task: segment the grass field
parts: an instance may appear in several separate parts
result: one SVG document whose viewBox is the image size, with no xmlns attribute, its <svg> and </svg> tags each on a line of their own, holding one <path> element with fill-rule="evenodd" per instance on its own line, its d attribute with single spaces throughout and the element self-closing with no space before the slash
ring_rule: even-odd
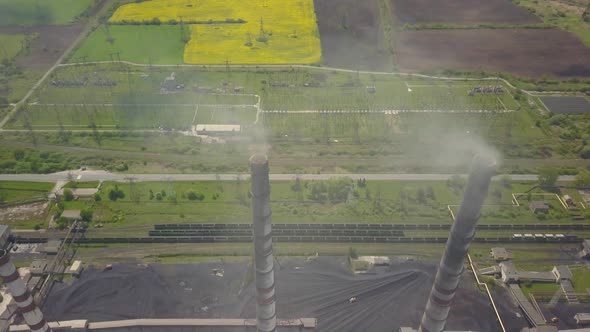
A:
<svg viewBox="0 0 590 332">
<path fill-rule="evenodd" d="M 127 21 L 141 22 L 150 21 L 157 17 L 160 21 L 165 23 L 171 20 L 206 24 L 196 24 L 191 26 L 191 36 L 184 50 L 184 61 L 188 63 L 209 64 L 220 64 L 228 62 L 235 64 L 278 64 L 301 63 L 319 63 L 321 58 L 321 50 L 314 9 L 313 1 L 307 0 L 283 2 L 276 0 L 259 0 L 248 2 L 236 0 L 221 2 L 210 0 L 188 5 L 182 0 L 163 0 L 128 4 L 121 6 L 109 20 L 113 23 L 123 23 Z M 217 24 L 228 22 L 231 24 Z"/>
<path fill-rule="evenodd" d="M 53 187 L 53 183 L 25 182 L 0 181 L 0 202 L 8 203 L 15 202 L 23 201 L 35 198 L 43 198 Z"/>
<path fill-rule="evenodd" d="M 482 133 L 493 135 L 499 139 L 529 142 L 531 138 L 542 139 L 543 134 L 525 112 L 519 111 L 521 105 L 508 90 L 502 94 L 477 94 L 469 97 L 469 92 L 473 87 L 500 84 L 492 81 L 450 82 L 409 77 L 360 75 L 334 72 L 328 73 L 311 70 L 249 69 L 234 69 L 230 72 L 216 68 L 176 68 L 176 81 L 187 88 L 172 94 L 160 94 L 160 86 L 173 69 L 131 67 L 111 65 L 61 67 L 51 78 L 52 80 L 87 79 L 87 86 L 68 88 L 45 84 L 31 103 L 7 124 L 11 129 L 31 126 L 36 129 L 87 129 L 94 126 L 111 129 L 138 128 L 153 129 L 161 126 L 185 130 L 191 123 L 250 124 L 256 120 L 255 104 L 259 101 L 253 94 L 260 95 L 262 110 L 277 111 L 304 111 L 299 113 L 262 113 L 260 119 L 271 137 L 283 137 L 288 136 L 317 141 L 335 140 L 355 143 L 399 136 L 410 142 L 417 136 L 422 141 L 430 137 L 438 141 L 441 132 Z M 109 79 L 118 83 L 115 87 L 97 87 L 92 82 Z M 323 114 L 316 111 L 355 111 L 355 113 L 339 113 Z M 367 86 L 374 86 L 376 91 L 368 91 Z M 358 111 L 376 111 L 377 113 L 358 113 Z M 492 114 L 496 112 L 517 111 L 512 113 Z M 234 89 L 239 89 L 240 94 L 235 94 Z"/>
<path fill-rule="evenodd" d="M 70 62 L 77 62 L 83 59 L 87 61 L 97 61 L 122 60 L 147 64 L 179 64 L 183 63 L 183 55 L 184 43 L 182 39 L 181 26 L 143 26 L 101 25 L 90 34 L 80 45 L 70 58 Z"/>
<path fill-rule="evenodd" d="M 273 223 L 392 223 L 430 224 L 452 223 L 447 205 L 460 203 L 462 193 L 461 182 L 422 181 L 418 182 L 367 181 L 366 186 L 351 180 L 342 179 L 326 181 L 302 181 L 298 184 L 294 181 L 278 181 L 272 183 L 271 207 L 273 211 Z M 96 202 L 65 202 L 66 208 L 78 208 L 89 207 L 95 210 L 95 222 L 105 223 L 105 227 L 94 231 L 92 236 L 116 236 L 121 229 L 131 236 L 144 236 L 153 224 L 168 223 L 250 223 L 249 181 L 237 181 L 174 182 L 104 183 L 99 192 L 103 200 Z M 525 207 L 521 209 L 510 206 L 512 191 L 530 189 L 534 183 L 513 183 L 509 186 L 494 181 L 487 202 L 488 208 L 483 212 L 482 224 L 527 224 L 545 222 L 557 223 L 564 221 L 571 224 L 575 221 L 550 217 L 548 221 L 541 221 Z M 445 237 L 449 231 L 409 231 L 407 236 Z M 478 236 L 499 237 L 510 237 L 514 231 L 481 231 Z M 108 199 L 109 192 L 116 187 L 124 193 L 124 198 L 113 201 Z M 189 200 L 191 192 L 203 195 L 203 199 Z M 496 204 L 492 210 L 490 204 Z"/>
<path fill-rule="evenodd" d="M 94 1 L 92 0 L 53 0 L 49 1 L 29 0 L 0 0 L 0 26 L 11 25 L 48 25 L 67 24 L 73 22 L 77 16 L 84 12 Z"/>
<path fill-rule="evenodd" d="M 0 61 L 3 61 L 5 59 L 11 60 L 22 50 L 23 44 L 26 40 L 26 36 L 22 34 L 0 34 Z"/>
</svg>

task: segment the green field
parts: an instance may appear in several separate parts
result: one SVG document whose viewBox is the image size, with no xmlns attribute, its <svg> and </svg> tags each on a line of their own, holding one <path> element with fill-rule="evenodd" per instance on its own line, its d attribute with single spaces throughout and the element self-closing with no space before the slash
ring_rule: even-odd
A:
<svg viewBox="0 0 590 332">
<path fill-rule="evenodd" d="M 257 110 L 253 107 L 236 107 L 229 105 L 200 106 L 196 110 L 196 106 L 172 105 L 131 105 L 109 106 L 91 106 L 87 107 L 77 106 L 37 106 L 33 105 L 28 108 L 21 110 L 9 127 L 18 128 L 25 127 L 29 124 L 36 129 L 86 129 L 95 127 L 108 129 L 141 128 L 155 129 L 161 127 L 184 129 L 188 129 L 191 124 L 251 124 L 255 121 Z"/>
<path fill-rule="evenodd" d="M 23 34 L 0 34 L 0 62 L 6 59 L 11 60 L 20 52 L 27 37 Z"/>
<path fill-rule="evenodd" d="M 279 69 L 234 69 L 230 70 L 207 68 L 148 68 L 113 65 L 87 65 L 62 67 L 51 76 L 51 81 L 86 80 L 86 85 L 78 87 L 65 87 L 48 83 L 42 86 L 31 104 L 9 122 L 9 127 L 19 128 L 31 126 L 46 129 L 59 126 L 84 128 L 89 126 L 131 128 L 156 128 L 160 126 L 183 129 L 193 122 L 197 123 L 244 124 L 252 123 L 257 118 L 254 106 L 258 101 L 254 94 L 261 96 L 261 109 L 271 111 L 304 111 L 292 114 L 268 113 L 262 117 L 270 135 L 303 137 L 320 139 L 327 134 L 335 139 L 354 140 L 378 139 L 398 133 L 413 133 L 417 127 L 428 127 L 433 123 L 454 125 L 462 132 L 481 132 L 480 126 L 508 127 L 498 135 L 506 136 L 506 131 L 514 130 L 514 136 L 524 135 L 529 140 L 533 134 L 527 122 L 514 124 L 514 119 L 520 111 L 495 115 L 495 111 L 518 110 L 521 106 L 508 90 L 503 94 L 484 94 L 468 95 L 472 87 L 500 84 L 494 81 L 451 82 L 392 76 L 375 76 L 336 72 L 326 73 L 313 70 Z M 161 93 L 162 82 L 174 71 L 177 82 L 186 88 L 172 93 Z M 95 86 L 102 79 L 116 82 L 115 86 Z M 317 111 L 333 111 L 328 116 Z M 367 86 L 375 87 L 376 91 L 368 91 Z M 355 111 L 352 113 L 336 113 L 339 111 Z M 366 114 L 362 111 L 373 111 L 377 113 Z M 501 120 L 489 121 L 495 117 Z"/>
<path fill-rule="evenodd" d="M 53 183 L 25 182 L 0 181 L 0 202 L 7 203 L 19 202 L 37 198 L 45 198 L 47 194 L 53 187 Z"/>
<path fill-rule="evenodd" d="M 183 57 L 184 43 L 178 26 L 163 25 L 161 26 L 141 26 L 101 25 L 88 36 L 80 45 L 70 59 L 70 62 L 75 62 L 83 60 L 88 61 L 102 61 L 119 60 L 115 53 L 119 52 L 120 60 L 146 64 L 183 64 Z"/>
<path fill-rule="evenodd" d="M 82 14 L 95 1 L 91 0 L 53 0 L 49 1 L 31 0 L 0 0 L 0 26 L 13 25 L 56 25 L 72 23 L 78 15 Z"/>
<path fill-rule="evenodd" d="M 390 223 L 432 224 L 451 223 L 451 217 L 447 206 L 460 204 L 463 181 L 444 182 L 440 181 L 367 181 L 366 185 L 347 179 L 325 181 L 280 181 L 272 183 L 271 205 L 273 212 L 273 223 Z M 249 181 L 237 181 L 174 182 L 104 183 L 99 193 L 102 200 L 95 202 L 65 202 L 66 208 L 92 208 L 95 212 L 95 223 L 104 223 L 105 227 L 94 232 L 94 236 L 116 236 L 119 229 L 126 229 L 126 234 L 144 236 L 153 224 L 168 223 L 250 223 Z M 511 192 L 529 190 L 534 183 L 513 183 L 509 186 L 501 182 L 493 182 L 483 215 L 481 224 L 528 224 L 545 222 L 558 223 L 579 223 L 552 213 L 548 220 L 541 221 L 525 207 L 511 207 Z M 445 237 L 449 231 L 409 231 L 407 236 L 426 237 Z M 510 237 L 514 231 L 482 231 L 477 234 L 483 237 Z M 109 194 L 116 186 L 125 196 L 115 201 L 109 199 Z M 190 199 L 190 192 L 203 195 L 202 199 Z M 580 232 L 580 236 L 589 234 Z"/>
</svg>

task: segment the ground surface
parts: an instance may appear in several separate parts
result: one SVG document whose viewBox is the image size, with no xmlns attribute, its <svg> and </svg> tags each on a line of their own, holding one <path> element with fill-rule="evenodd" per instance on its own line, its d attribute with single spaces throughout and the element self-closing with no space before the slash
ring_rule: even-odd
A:
<svg viewBox="0 0 590 332">
<path fill-rule="evenodd" d="M 391 70 L 392 61 L 384 37 L 380 19 L 378 0 L 357 1 L 353 0 L 314 0 L 321 40 L 323 57 L 323 63 L 331 67 L 338 67 L 384 71 Z"/>
<path fill-rule="evenodd" d="M 144 317 L 255 317 L 254 290 L 250 284 L 239 297 L 241 280 L 247 270 L 246 264 L 230 263 L 203 263 L 195 265 L 151 265 L 146 268 L 129 265 L 116 265 L 111 272 L 88 270 L 72 286 L 54 290 L 45 307 L 45 312 L 49 320 L 77 319 L 83 316 L 91 320 L 105 320 Z M 317 261 L 305 262 L 300 259 L 290 259 L 282 262 L 276 273 L 277 297 L 277 311 L 279 317 L 317 317 L 321 331 L 386 331 L 402 326 L 417 326 L 429 292 L 435 265 L 419 263 L 401 263 L 385 269 L 383 273 L 367 276 L 352 276 L 346 267 L 346 260 L 339 258 L 321 258 Z M 493 313 L 485 296 L 473 288 L 472 279 L 465 277 L 459 290 L 448 324 L 449 328 L 459 330 L 498 331 Z M 220 278 L 211 274 L 213 268 L 224 268 L 224 277 Z M 348 299 L 355 295 L 359 301 L 349 305 Z M 206 313 L 202 308 L 206 306 L 210 307 Z"/>
<path fill-rule="evenodd" d="M 590 46 L 590 21 L 583 21 L 581 17 L 588 3 L 583 0 L 511 0 L 515 3 L 535 13 L 535 15 L 541 18 L 545 24 L 549 24 L 573 33 L 579 38 L 588 46 Z"/>
<path fill-rule="evenodd" d="M 47 69 L 56 62 L 56 61 L 78 36 L 83 28 L 83 24 L 73 24 L 75 25 L 53 26 L 31 27 L 19 27 L 15 26 L 7 27 L 0 27 L 0 33 L 11 34 L 20 33 L 24 33 L 37 36 L 32 39 L 29 51 L 23 51 L 19 57 L 17 57 L 16 64 L 26 69 Z"/>
<path fill-rule="evenodd" d="M 401 24 L 410 23 L 408 24 L 430 22 L 443 23 L 505 23 L 516 24 L 537 23 L 541 21 L 528 11 L 513 4 L 507 0 L 449 0 L 445 1 L 433 0 L 392 0 L 392 10 L 398 22 Z"/>
<path fill-rule="evenodd" d="M 546 74 L 561 77 L 579 76 L 584 77 L 590 76 L 590 49 L 582 44 L 580 40 L 571 34 L 555 29 L 532 30 L 500 29 L 487 30 L 480 29 L 476 30 L 441 30 L 407 31 L 398 33 L 397 50 L 399 69 L 413 71 L 426 71 L 445 68 L 509 72 L 517 75 L 537 77 Z"/>
<path fill-rule="evenodd" d="M 590 102 L 586 99 L 582 97 L 541 97 L 540 99 L 543 103 L 551 112 L 561 114 L 582 114 L 590 112 Z"/>
<path fill-rule="evenodd" d="M 25 0 L 0 0 L 0 25 L 43 25 L 66 24 L 71 23 L 75 18 L 86 10 L 93 2 L 92 0 L 61 0 L 47 1 Z"/>
</svg>

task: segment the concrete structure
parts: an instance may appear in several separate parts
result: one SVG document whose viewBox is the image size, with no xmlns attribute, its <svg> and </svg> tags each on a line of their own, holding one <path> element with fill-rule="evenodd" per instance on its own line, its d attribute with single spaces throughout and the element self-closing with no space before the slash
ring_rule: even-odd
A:
<svg viewBox="0 0 590 332">
<path fill-rule="evenodd" d="M 44 273 L 47 266 L 47 261 L 45 260 L 33 260 L 29 267 L 29 270 L 32 276 L 40 276 Z"/>
<path fill-rule="evenodd" d="M 61 215 L 61 217 L 71 220 L 81 220 L 81 210 L 64 210 Z"/>
<path fill-rule="evenodd" d="M 226 135 L 241 132 L 241 125 L 234 125 L 212 124 L 199 124 L 194 127 L 197 134 L 208 135 L 206 134 L 213 135 Z"/>
<path fill-rule="evenodd" d="M 562 265 L 558 266 L 554 266 L 552 270 L 553 275 L 554 273 L 557 282 L 559 282 L 563 280 L 572 280 L 573 276 L 572 272 L 571 271 L 568 266 Z"/>
<path fill-rule="evenodd" d="M 542 201 L 534 201 L 530 203 L 529 208 L 533 213 L 548 213 L 549 211 L 549 207 L 546 202 Z"/>
<path fill-rule="evenodd" d="M 590 313 L 577 313 L 574 317 L 575 320 L 578 325 L 590 325 Z"/>
<path fill-rule="evenodd" d="M 518 305 L 522 310 L 525 316 L 531 325 L 538 328 L 542 328 L 546 325 L 546 321 L 542 314 L 531 303 L 524 294 L 518 284 L 509 284 L 509 289 L 514 298 Z M 543 329 L 538 331 L 544 331 Z"/>
<path fill-rule="evenodd" d="M 42 313 L 35 303 L 25 284 L 19 275 L 14 265 L 11 261 L 9 251 L 0 248 L 0 277 L 12 295 L 27 325 L 32 332 L 45 332 L 50 331 L 50 329 L 44 318 Z"/>
<path fill-rule="evenodd" d="M 250 158 L 253 229 L 255 264 L 255 280 L 257 292 L 257 328 L 259 332 L 271 332 L 276 331 L 277 321 L 275 303 L 275 293 L 274 262 L 272 248 L 272 233 L 270 199 L 269 165 L 267 157 L 263 155 L 255 155 Z"/>
<path fill-rule="evenodd" d="M 62 241 L 60 240 L 50 240 L 43 246 L 41 251 L 49 255 L 54 255 L 58 253 L 60 246 L 61 248 Z"/>
<path fill-rule="evenodd" d="M 523 332 L 557 332 L 559 331 L 557 327 L 549 325 L 543 325 L 541 326 L 529 328 L 524 328 L 520 331 Z"/>
<path fill-rule="evenodd" d="M 516 269 L 516 268 L 512 262 L 503 262 L 499 264 L 501 272 L 502 281 L 505 283 L 517 283 L 519 280 L 519 275 Z"/>
<path fill-rule="evenodd" d="M 82 261 L 78 260 L 77 260 L 73 262 L 73 264 L 64 272 L 71 274 L 75 276 L 79 276 L 83 270 Z"/>
<path fill-rule="evenodd" d="M 509 260 L 513 258 L 511 253 L 509 252 L 504 248 L 491 248 L 491 249 L 490 253 L 494 260 L 499 261 L 504 261 Z"/>
<path fill-rule="evenodd" d="M 244 328 L 256 328 L 256 321 L 251 319 L 180 319 L 134 319 L 113 321 L 95 322 L 89 322 L 86 320 L 76 320 L 68 321 L 50 322 L 49 326 L 54 329 L 62 329 L 68 331 L 118 330 L 136 328 L 155 328 L 160 327 L 162 331 L 167 327 L 180 327 L 193 328 L 198 331 L 202 328 L 224 328 L 228 329 L 235 328 L 244 331 Z M 278 320 L 276 325 L 291 332 L 295 330 L 302 331 L 315 330 L 317 323 L 316 318 L 299 318 L 301 319 Z M 10 327 L 10 332 L 24 332 L 29 330 L 26 325 L 15 325 Z"/>
<path fill-rule="evenodd" d="M 0 225 L 0 248 L 2 248 L 6 246 L 9 241 L 10 237 L 10 230 L 8 226 L 6 225 Z"/>
<path fill-rule="evenodd" d="M 517 270 L 513 263 L 509 261 L 499 263 L 500 266 L 502 279 L 503 283 L 516 283 L 522 280 L 525 280 L 539 282 L 557 282 L 556 275 L 552 272 L 545 272 L 525 271 Z"/>
<path fill-rule="evenodd" d="M 480 210 L 487 195 L 490 182 L 496 171 L 496 161 L 488 157 L 476 156 L 474 160 L 461 205 L 451 229 L 444 253 L 433 285 L 419 329 L 422 332 L 440 332 L 444 330 L 452 302 L 463 271 L 465 257 L 475 233 L 477 221 L 480 215 Z"/>
</svg>

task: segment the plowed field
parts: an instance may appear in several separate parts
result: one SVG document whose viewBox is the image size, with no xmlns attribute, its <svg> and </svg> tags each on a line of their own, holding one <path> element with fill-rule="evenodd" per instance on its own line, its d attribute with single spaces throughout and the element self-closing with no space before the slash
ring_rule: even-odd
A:
<svg viewBox="0 0 590 332">
<path fill-rule="evenodd" d="M 470 24 L 477 23 L 495 23 L 518 24 L 540 23 L 541 20 L 525 9 L 514 4 L 507 0 L 392 0 L 392 10 L 398 22 L 402 24 L 409 23 L 466 23 Z"/>
<path fill-rule="evenodd" d="M 580 40 L 570 33 L 555 29 L 478 29 L 476 30 L 430 30 L 401 32 L 397 34 L 397 59 L 400 70 L 423 72 L 445 69 L 468 70 L 484 70 L 490 72 L 508 72 L 513 74 L 531 77 L 538 77 L 544 75 L 560 77 L 590 77 L 590 48 L 584 46 Z"/>
</svg>

